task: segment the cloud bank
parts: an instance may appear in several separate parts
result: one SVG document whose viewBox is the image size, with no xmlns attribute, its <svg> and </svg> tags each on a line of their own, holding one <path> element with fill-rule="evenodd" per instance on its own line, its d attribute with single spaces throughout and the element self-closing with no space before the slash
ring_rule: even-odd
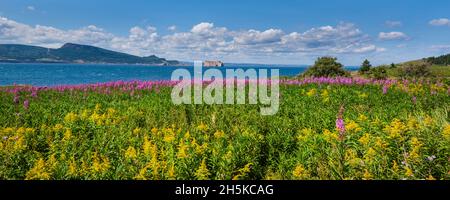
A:
<svg viewBox="0 0 450 200">
<path fill-rule="evenodd" d="M 450 26 L 450 19 L 445 18 L 442 18 L 438 19 L 434 19 L 429 22 L 430 25 L 435 26 Z"/>
<path fill-rule="evenodd" d="M 405 33 L 401 32 L 380 32 L 378 38 L 381 40 L 405 40 L 409 38 Z"/>
<path fill-rule="evenodd" d="M 131 28 L 127 36 L 118 36 L 94 25 L 68 30 L 64 30 L 49 26 L 38 25 L 32 26 L 2 17 L 0 17 L 0 43 L 16 43 L 56 48 L 67 42 L 86 44 L 143 56 L 155 54 L 169 58 L 190 60 L 197 59 L 218 59 L 257 60 L 261 58 L 280 57 L 294 57 L 299 55 L 308 56 L 351 54 L 363 54 L 387 50 L 374 44 L 371 38 L 352 23 L 340 23 L 333 26 L 323 26 L 312 28 L 303 32 L 286 32 L 280 29 L 254 30 L 230 30 L 225 27 L 219 27 L 209 22 L 203 22 L 195 25 L 188 31 L 178 31 L 176 26 L 169 27 L 170 33 L 162 36 L 155 27 L 142 27 L 136 26 Z M 389 33 L 380 33 L 379 38 L 384 40 L 403 39 L 408 36 L 400 32 L 391 32 Z"/>
</svg>

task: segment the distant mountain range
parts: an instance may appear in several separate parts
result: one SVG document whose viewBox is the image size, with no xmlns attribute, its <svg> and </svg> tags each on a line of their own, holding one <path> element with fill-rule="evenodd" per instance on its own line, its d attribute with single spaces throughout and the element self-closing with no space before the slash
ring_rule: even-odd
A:
<svg viewBox="0 0 450 200">
<path fill-rule="evenodd" d="M 172 60 L 167 60 L 163 58 L 160 58 L 154 55 L 146 57 L 141 57 L 109 50 L 92 46 L 69 43 L 65 43 L 62 47 L 56 49 L 25 45 L 11 44 L 0 44 L 0 62 L 15 63 L 88 63 L 111 64 L 132 64 L 155 65 L 167 66 L 170 65 L 179 65 L 180 62 Z"/>
</svg>

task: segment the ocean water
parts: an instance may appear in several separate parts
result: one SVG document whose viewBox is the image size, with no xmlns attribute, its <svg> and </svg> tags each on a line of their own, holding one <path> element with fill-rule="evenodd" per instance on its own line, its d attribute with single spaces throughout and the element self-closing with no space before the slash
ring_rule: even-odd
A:
<svg viewBox="0 0 450 200">
<path fill-rule="evenodd" d="M 172 72 L 177 69 L 183 68 L 189 70 L 193 77 L 193 67 L 153 66 L 127 65 L 122 65 L 78 64 L 16 64 L 2 63 L 0 66 L 0 86 L 4 86 L 18 84 L 38 86 L 48 86 L 61 85 L 82 84 L 97 83 L 115 81 L 121 80 L 125 81 L 138 80 L 170 80 Z M 225 74 L 225 69 L 234 69 L 241 68 L 245 70 L 250 67 L 256 69 L 267 69 L 274 68 L 279 69 L 280 76 L 294 76 L 306 70 L 307 66 L 276 66 L 272 67 L 259 65 L 247 65 L 244 67 L 229 67 L 217 68 Z M 203 68 L 204 71 L 209 68 Z M 353 69 L 351 66 L 349 69 Z"/>
</svg>

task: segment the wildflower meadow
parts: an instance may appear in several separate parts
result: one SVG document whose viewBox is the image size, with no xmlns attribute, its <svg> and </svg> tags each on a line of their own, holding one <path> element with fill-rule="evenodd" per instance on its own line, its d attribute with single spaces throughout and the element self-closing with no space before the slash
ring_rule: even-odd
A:
<svg viewBox="0 0 450 200">
<path fill-rule="evenodd" d="M 450 86 L 444 82 L 437 80 L 377 80 L 358 78 L 304 78 L 297 80 L 282 80 L 280 84 L 280 102 L 278 114 L 263 117 L 259 112 L 260 105 L 208 105 L 204 104 L 174 105 L 171 100 L 171 89 L 177 83 L 169 81 L 121 81 L 99 84 L 47 87 L 18 86 L 0 87 L 0 179 L 103 180 L 258 180 L 262 179 L 277 180 L 400 180 L 405 179 L 450 180 Z"/>
</svg>

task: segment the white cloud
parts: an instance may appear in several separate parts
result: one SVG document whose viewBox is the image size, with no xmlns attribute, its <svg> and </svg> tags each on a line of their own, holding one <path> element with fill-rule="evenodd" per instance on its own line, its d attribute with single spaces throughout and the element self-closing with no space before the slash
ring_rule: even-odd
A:
<svg viewBox="0 0 450 200">
<path fill-rule="evenodd" d="M 445 51 L 450 51 L 450 45 L 432 45 L 430 48 L 431 50 L 436 51 L 442 51 L 440 52 Z"/>
<path fill-rule="evenodd" d="M 385 25 L 392 28 L 397 27 L 399 27 L 403 25 L 401 21 L 389 21 L 389 20 L 385 22 Z"/>
<path fill-rule="evenodd" d="M 381 40 L 404 40 L 409 38 L 405 33 L 401 32 L 380 32 L 378 38 Z"/>
<path fill-rule="evenodd" d="M 286 33 L 282 30 L 278 29 L 256 30 L 252 29 L 246 30 L 229 30 L 225 27 L 216 27 L 213 23 L 203 22 L 193 26 L 190 31 L 182 32 L 177 32 L 175 26 L 170 34 L 160 35 L 155 27 L 143 27 L 137 26 L 130 28 L 128 36 L 118 36 L 94 25 L 70 30 L 64 30 L 48 26 L 37 25 L 32 26 L 14 21 L 0 16 L 0 43 L 15 43 L 35 45 L 56 48 L 67 42 L 92 45 L 142 56 L 155 54 L 166 58 L 183 60 L 210 59 L 257 61 L 264 59 L 269 60 L 274 57 L 281 58 L 314 57 L 324 55 L 357 54 L 365 54 L 373 52 L 381 52 L 387 50 L 373 44 L 370 37 L 351 23 L 340 23 L 334 26 L 324 26 L 312 28 L 303 32 L 294 32 Z"/>
<path fill-rule="evenodd" d="M 214 27 L 214 24 L 212 23 L 202 22 L 202 23 L 195 25 L 191 30 L 192 33 L 199 34 L 207 34 L 211 32 Z"/>
<path fill-rule="evenodd" d="M 170 31 L 176 31 L 177 30 L 177 26 L 173 25 L 171 26 L 169 26 L 168 29 Z"/>
<path fill-rule="evenodd" d="M 450 26 L 450 19 L 445 18 L 442 18 L 438 19 L 434 19 L 429 22 L 430 25 L 437 26 Z"/>
<path fill-rule="evenodd" d="M 281 41 L 281 37 L 283 36 L 283 31 L 282 31 L 278 29 L 270 29 L 265 31 L 249 30 L 247 32 L 243 32 L 234 37 L 234 41 L 239 44 L 250 45 L 266 43 L 270 43 L 277 42 Z"/>
<path fill-rule="evenodd" d="M 26 9 L 30 11 L 35 11 L 35 7 L 33 6 L 27 6 Z"/>
</svg>

